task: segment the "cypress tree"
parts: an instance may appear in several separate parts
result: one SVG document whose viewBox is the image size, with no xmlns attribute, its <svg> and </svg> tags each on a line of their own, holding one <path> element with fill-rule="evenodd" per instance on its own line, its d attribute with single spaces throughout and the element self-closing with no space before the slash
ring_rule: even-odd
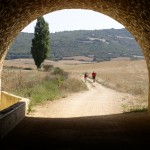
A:
<svg viewBox="0 0 150 150">
<path fill-rule="evenodd" d="M 37 67 L 37 69 L 40 69 L 41 67 L 41 65 L 48 56 L 50 52 L 50 39 L 49 26 L 47 22 L 45 21 L 43 16 L 37 19 L 37 22 L 35 27 L 34 38 L 32 40 L 31 53 L 34 60 L 35 64 Z"/>
</svg>

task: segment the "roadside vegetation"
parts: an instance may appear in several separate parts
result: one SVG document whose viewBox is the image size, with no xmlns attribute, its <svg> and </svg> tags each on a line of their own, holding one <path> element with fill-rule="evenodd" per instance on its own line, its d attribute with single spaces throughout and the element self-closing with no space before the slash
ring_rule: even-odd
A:
<svg viewBox="0 0 150 150">
<path fill-rule="evenodd" d="M 146 64 L 145 60 L 130 61 L 128 60 L 118 60 L 120 59 L 112 61 L 107 61 L 98 63 L 84 64 L 76 65 L 76 67 L 68 68 L 68 66 L 63 66 L 64 70 L 66 70 L 70 72 L 82 72 L 82 73 L 86 72 L 88 73 L 90 78 L 91 78 L 91 74 L 94 70 L 97 74 L 96 81 L 103 85 L 104 86 L 115 90 L 119 92 L 131 94 L 134 98 L 132 100 L 128 100 L 128 98 L 122 100 L 122 107 L 125 113 L 126 112 L 145 111 L 147 111 L 148 99 L 148 73 Z"/>
<path fill-rule="evenodd" d="M 30 86 L 38 84 L 37 89 L 43 80 L 47 82 L 46 83 L 53 80 L 57 86 L 56 90 L 59 90 L 60 95 L 54 94 L 61 97 L 66 97 L 68 92 L 77 92 L 83 89 L 86 89 L 85 85 L 80 80 L 84 73 L 87 72 L 89 76 L 87 77 L 91 77 L 91 74 L 94 70 L 97 74 L 96 80 L 102 85 L 113 89 L 119 92 L 127 93 L 133 95 L 133 99 L 129 100 L 128 97 L 122 99 L 122 107 L 124 113 L 129 112 L 136 112 L 147 111 L 148 99 L 148 73 L 145 61 L 144 60 L 132 61 L 125 60 L 109 61 L 97 63 L 93 63 L 85 64 L 83 62 L 69 61 L 61 61 L 53 62 L 51 61 L 46 63 L 43 67 L 43 71 L 38 71 L 34 69 L 34 63 L 28 60 L 26 61 L 17 61 L 17 66 L 18 64 L 23 67 L 20 70 L 14 67 L 15 63 L 11 62 L 12 69 L 5 68 L 2 73 L 3 78 L 2 79 L 2 89 L 6 91 L 18 91 L 14 89 L 23 89 L 19 87 L 24 85 L 24 81 L 30 88 Z M 62 72 L 68 72 L 67 78 L 63 79 L 65 75 L 61 76 L 56 73 L 63 74 L 59 72 Z M 30 99 L 31 95 L 30 94 L 26 94 Z M 51 88 L 47 88 L 49 94 Z M 29 65 L 32 68 L 28 68 Z M 31 93 L 30 91 L 25 93 Z M 59 67 L 62 68 L 63 69 L 59 69 Z"/>
<path fill-rule="evenodd" d="M 30 99 L 30 110 L 31 112 L 33 106 L 40 104 L 46 101 L 53 100 L 65 97 L 70 93 L 82 91 L 87 89 L 86 85 L 80 80 L 75 78 L 71 78 L 69 74 L 60 68 L 58 67 L 54 67 L 51 65 L 45 65 L 44 67 L 43 65 L 43 70 L 30 70 L 29 68 L 25 70 L 17 69 L 12 68 L 12 69 L 8 68 L 3 70 L 2 77 L 2 90 L 12 93 L 19 96 L 25 97 Z"/>
<path fill-rule="evenodd" d="M 98 82 L 105 86 L 116 90 L 117 91 L 125 93 L 128 93 L 134 96 L 135 97 L 131 100 L 133 101 L 126 100 L 126 103 L 123 102 L 122 108 L 123 106 L 123 112 L 138 112 L 147 111 L 148 95 L 148 80 L 146 74 L 142 73 L 138 74 L 132 73 L 122 73 L 114 72 L 106 75 L 102 74 L 101 73 L 101 78 Z"/>
</svg>

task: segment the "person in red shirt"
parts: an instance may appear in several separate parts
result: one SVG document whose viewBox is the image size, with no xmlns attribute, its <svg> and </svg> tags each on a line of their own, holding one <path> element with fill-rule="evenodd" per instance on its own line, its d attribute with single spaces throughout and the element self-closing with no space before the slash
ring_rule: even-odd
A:
<svg viewBox="0 0 150 150">
<path fill-rule="evenodd" d="M 93 70 L 92 75 L 93 82 L 95 82 L 96 76 L 96 71 L 95 73 Z"/>
</svg>

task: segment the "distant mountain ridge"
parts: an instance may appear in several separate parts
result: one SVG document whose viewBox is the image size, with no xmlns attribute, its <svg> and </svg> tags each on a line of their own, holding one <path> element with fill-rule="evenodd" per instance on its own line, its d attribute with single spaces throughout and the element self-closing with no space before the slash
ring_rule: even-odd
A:
<svg viewBox="0 0 150 150">
<path fill-rule="evenodd" d="M 130 57 L 128 58 L 134 59 L 143 58 L 143 55 L 140 47 L 130 32 L 129 32 L 124 28 L 122 29 L 114 29 L 92 30 L 85 30 L 67 31 L 52 33 L 50 33 L 51 58 L 55 60 L 62 59 L 69 57 L 78 56 L 82 56 L 93 57 L 93 61 L 99 61 L 110 60 L 111 58 L 124 57 Z M 10 48 L 8 53 L 6 57 L 6 59 L 27 58 L 32 58 L 32 56 L 30 52 L 31 48 L 32 40 L 34 36 L 34 33 L 29 33 L 21 32 L 16 38 Z"/>
</svg>

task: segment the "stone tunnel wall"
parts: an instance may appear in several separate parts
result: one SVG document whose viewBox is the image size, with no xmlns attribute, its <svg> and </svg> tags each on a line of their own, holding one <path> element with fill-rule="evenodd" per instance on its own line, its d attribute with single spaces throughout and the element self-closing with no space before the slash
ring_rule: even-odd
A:
<svg viewBox="0 0 150 150">
<path fill-rule="evenodd" d="M 141 47 L 147 63 L 148 71 L 150 70 L 150 35 L 149 37 L 150 29 L 150 0 L 0 0 L 0 21 L 1 19 L 0 28 L 0 72 L 2 71 L 3 61 L 4 60 L 10 45 L 21 30 L 34 20 L 41 16 L 54 11 L 65 9 L 87 9 L 99 12 L 109 16 L 125 26 L 128 31 L 134 36 L 136 41 L 138 42 Z M 149 109 L 150 107 L 150 93 L 149 95 Z"/>
</svg>

